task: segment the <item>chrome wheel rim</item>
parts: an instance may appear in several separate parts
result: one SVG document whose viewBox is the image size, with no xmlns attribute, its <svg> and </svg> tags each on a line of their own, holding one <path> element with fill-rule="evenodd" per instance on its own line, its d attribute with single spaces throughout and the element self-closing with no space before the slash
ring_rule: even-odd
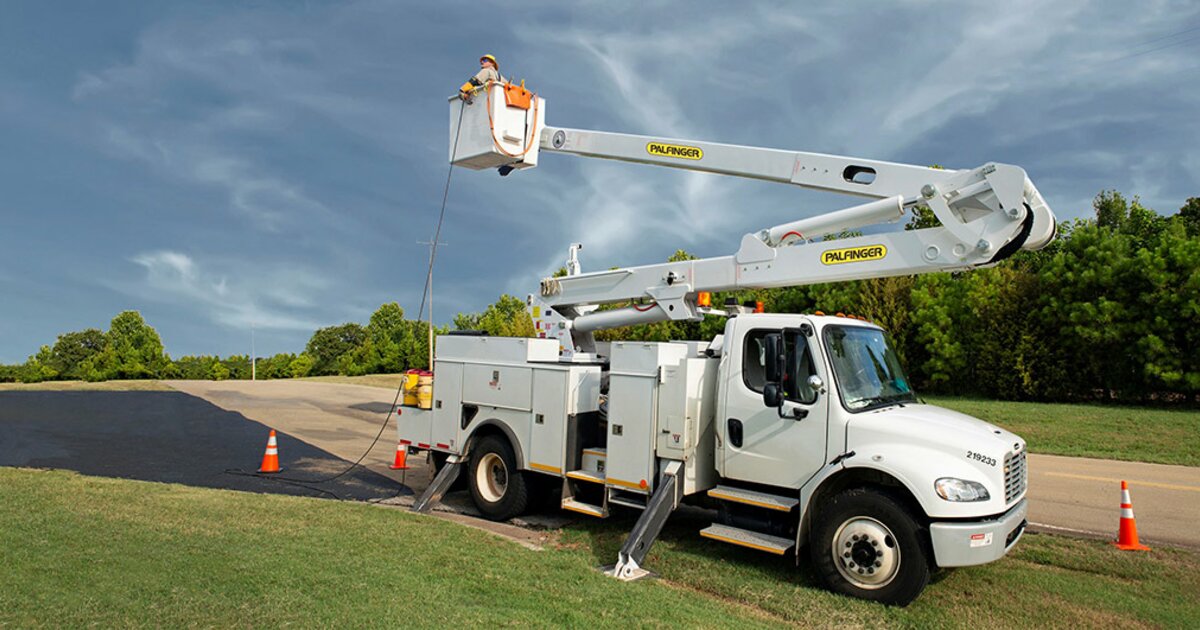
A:
<svg viewBox="0 0 1200 630">
<path fill-rule="evenodd" d="M 484 500 L 490 503 L 497 503 L 505 496 L 508 480 L 508 471 L 503 459 L 495 453 L 486 453 L 476 468 L 476 487 Z"/>
<path fill-rule="evenodd" d="M 895 537 L 887 526 L 875 519 L 868 517 L 854 517 L 843 522 L 834 535 L 831 550 L 834 563 L 842 577 L 858 588 L 869 590 L 879 589 L 891 583 L 898 573 L 901 561 L 900 549 Z"/>
</svg>

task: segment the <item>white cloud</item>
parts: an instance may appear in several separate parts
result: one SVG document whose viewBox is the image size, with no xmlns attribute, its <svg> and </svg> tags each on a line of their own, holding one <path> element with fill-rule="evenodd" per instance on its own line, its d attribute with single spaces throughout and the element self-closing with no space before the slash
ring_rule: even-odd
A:
<svg viewBox="0 0 1200 630">
<path fill-rule="evenodd" d="M 201 310 L 214 323 L 238 329 L 256 328 L 290 331 L 313 331 L 321 325 L 317 320 L 297 313 L 316 304 L 315 296 L 331 284 L 324 276 L 307 270 L 272 268 L 262 270 L 260 265 L 243 262 L 220 272 L 210 272 L 185 253 L 169 250 L 155 250 L 138 254 L 130 260 L 145 269 L 143 283 L 126 288 L 129 292 L 145 298 Z"/>
</svg>

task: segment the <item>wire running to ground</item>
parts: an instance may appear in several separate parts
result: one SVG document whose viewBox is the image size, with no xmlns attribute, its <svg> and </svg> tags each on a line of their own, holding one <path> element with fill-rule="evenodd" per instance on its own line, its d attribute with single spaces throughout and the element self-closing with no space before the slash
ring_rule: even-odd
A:
<svg viewBox="0 0 1200 630">
<path fill-rule="evenodd" d="M 225 469 L 225 474 L 254 477 L 301 487 L 328 495 L 338 500 L 344 500 L 333 492 L 308 485 L 326 483 L 341 478 L 359 466 L 374 448 L 386 429 L 401 397 L 404 383 L 403 379 L 374 439 L 358 459 L 348 467 L 334 475 L 319 479 L 299 479 L 236 469 Z M 462 120 L 465 109 L 465 104 L 460 110 L 460 114 L 456 125 L 454 142 L 452 147 L 451 160 L 444 188 L 442 201 L 432 243 L 425 283 L 416 321 L 420 323 L 426 305 L 440 233 L 443 225 L 459 138 Z M 408 487 L 404 484 L 407 472 L 402 470 L 400 488 L 395 495 L 372 502 L 382 502 L 399 496 Z M 408 369 L 408 362 L 401 366 L 402 374 Z"/>
</svg>

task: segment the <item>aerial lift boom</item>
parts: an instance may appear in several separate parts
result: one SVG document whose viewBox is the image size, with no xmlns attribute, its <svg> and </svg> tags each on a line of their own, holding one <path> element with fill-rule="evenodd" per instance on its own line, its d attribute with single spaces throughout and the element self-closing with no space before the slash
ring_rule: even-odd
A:
<svg viewBox="0 0 1200 630">
<path fill-rule="evenodd" d="M 696 302 L 698 293 L 753 288 L 770 288 L 974 268 L 994 264 L 1021 249 L 1034 250 L 1044 247 L 1056 234 L 1055 216 L 1021 167 L 992 162 L 972 169 L 948 170 L 841 156 L 545 126 L 545 100 L 534 96 L 532 108 L 522 110 L 507 105 L 498 84 L 481 88 L 497 92 L 484 108 L 451 107 L 452 135 L 466 128 L 491 130 L 490 137 L 475 132 L 451 154 L 452 163 L 477 169 L 501 167 L 503 172 L 536 166 L 539 150 L 763 180 L 875 199 L 859 205 L 745 234 L 734 255 L 584 273 L 579 270 L 576 245 L 571 248 L 567 276 L 543 279 L 538 292 L 529 297 L 529 308 L 540 335 L 559 338 L 564 360 L 589 358 L 595 350 L 593 331 L 662 320 L 696 320 L 704 317 Z M 929 206 L 941 225 L 917 230 L 883 232 L 822 242 L 821 236 L 900 219 L 917 206 Z M 649 304 L 597 311 L 599 305 L 647 299 Z M 487 126 L 470 118 L 490 115 Z"/>
</svg>

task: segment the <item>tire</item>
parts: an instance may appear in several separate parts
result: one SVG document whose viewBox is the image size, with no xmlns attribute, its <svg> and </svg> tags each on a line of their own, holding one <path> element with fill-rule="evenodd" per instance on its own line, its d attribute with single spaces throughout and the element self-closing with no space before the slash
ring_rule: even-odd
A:
<svg viewBox="0 0 1200 630">
<path fill-rule="evenodd" d="M 854 488 L 838 494 L 827 504 L 819 508 L 810 541 L 811 560 L 823 585 L 833 592 L 890 605 L 906 606 L 922 592 L 930 578 L 929 552 L 924 532 L 920 524 L 903 504 L 891 495 L 881 491 L 865 488 Z"/>
<path fill-rule="evenodd" d="M 474 503 L 481 513 L 490 520 L 497 521 L 507 520 L 524 512 L 529 505 L 529 484 L 525 473 L 518 469 L 513 450 L 507 439 L 493 435 L 482 437 L 471 449 L 471 459 L 468 477 L 470 489 Z"/>
</svg>

